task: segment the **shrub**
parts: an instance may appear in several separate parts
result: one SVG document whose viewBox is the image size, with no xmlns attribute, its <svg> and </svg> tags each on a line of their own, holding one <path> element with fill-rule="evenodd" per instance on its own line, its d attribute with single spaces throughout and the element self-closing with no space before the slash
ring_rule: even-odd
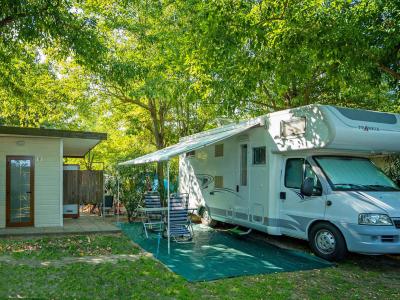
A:
<svg viewBox="0 0 400 300">
<path fill-rule="evenodd" d="M 389 177 L 396 182 L 399 182 L 400 176 L 400 155 L 391 155 L 386 158 L 386 166 L 385 170 L 384 170 Z"/>
</svg>

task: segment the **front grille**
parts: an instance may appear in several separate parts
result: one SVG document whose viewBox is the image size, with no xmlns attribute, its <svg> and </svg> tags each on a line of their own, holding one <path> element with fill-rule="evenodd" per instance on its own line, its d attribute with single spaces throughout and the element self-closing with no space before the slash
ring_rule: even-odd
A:
<svg viewBox="0 0 400 300">
<path fill-rule="evenodd" d="M 400 220 L 394 220 L 394 223 L 395 227 L 400 229 Z"/>
</svg>

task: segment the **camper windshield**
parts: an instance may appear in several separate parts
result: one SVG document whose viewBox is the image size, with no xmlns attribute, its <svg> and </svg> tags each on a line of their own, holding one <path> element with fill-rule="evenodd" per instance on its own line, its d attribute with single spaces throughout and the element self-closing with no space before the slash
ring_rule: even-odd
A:
<svg viewBox="0 0 400 300">
<path fill-rule="evenodd" d="M 332 186 L 336 190 L 352 190 L 375 191 L 398 191 L 400 190 L 394 182 L 390 179 L 368 159 L 364 158 L 352 157 L 319 156 L 318 156 L 315 159 L 328 178 Z"/>
</svg>

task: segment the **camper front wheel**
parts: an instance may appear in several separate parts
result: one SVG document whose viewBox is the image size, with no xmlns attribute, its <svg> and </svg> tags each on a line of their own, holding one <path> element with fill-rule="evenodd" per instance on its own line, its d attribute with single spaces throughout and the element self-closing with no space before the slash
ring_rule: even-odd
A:
<svg viewBox="0 0 400 300">
<path fill-rule="evenodd" d="M 315 254 L 320 257 L 327 260 L 332 261 L 339 261 L 344 259 L 347 253 L 347 249 L 344 237 L 341 233 L 336 227 L 331 224 L 327 223 L 318 223 L 311 228 L 309 235 L 309 242 L 310 246 Z"/>
<path fill-rule="evenodd" d="M 212 219 L 211 215 L 210 214 L 209 209 L 206 207 L 202 207 L 201 212 L 201 219 L 202 223 L 208 226 L 213 227 L 217 225 L 217 221 Z"/>
</svg>

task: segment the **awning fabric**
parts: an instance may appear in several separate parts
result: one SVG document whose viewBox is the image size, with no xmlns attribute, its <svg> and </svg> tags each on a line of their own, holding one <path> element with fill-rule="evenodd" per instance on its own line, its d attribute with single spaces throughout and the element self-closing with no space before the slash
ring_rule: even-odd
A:
<svg viewBox="0 0 400 300">
<path fill-rule="evenodd" d="M 154 162 L 167 161 L 172 158 L 181 154 L 186 153 L 201 148 L 214 144 L 245 131 L 251 128 L 262 124 L 262 118 L 256 118 L 251 120 L 243 121 L 238 123 L 232 124 L 206 131 L 183 138 L 179 143 L 146 155 L 139 157 L 135 159 L 120 163 L 119 165 L 136 165 Z"/>
</svg>

